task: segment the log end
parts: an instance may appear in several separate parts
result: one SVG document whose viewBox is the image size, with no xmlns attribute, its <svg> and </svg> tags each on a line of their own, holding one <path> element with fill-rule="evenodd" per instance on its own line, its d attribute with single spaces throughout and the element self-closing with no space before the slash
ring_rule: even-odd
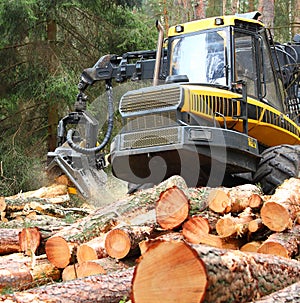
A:
<svg viewBox="0 0 300 303">
<path fill-rule="evenodd" d="M 89 261 L 98 259 L 98 257 L 97 252 L 93 248 L 86 244 L 83 244 L 79 246 L 77 250 L 77 259 L 78 263 L 82 263 L 86 261 Z"/>
<path fill-rule="evenodd" d="M 202 301 L 207 287 L 207 277 L 205 265 L 192 248 L 185 243 L 173 241 L 157 241 L 157 243 L 151 245 L 141 258 L 135 269 L 132 284 L 132 302 L 147 303 L 157 302 L 172 303 L 176 302 L 185 303 L 197 303 Z"/>
<path fill-rule="evenodd" d="M 258 253 L 269 254 L 280 256 L 282 257 L 289 258 L 289 254 L 286 248 L 284 247 L 279 243 L 277 242 L 267 241 L 263 243 L 257 250 Z"/>
<path fill-rule="evenodd" d="M 215 189 L 211 191 L 208 196 L 208 205 L 211 210 L 217 213 L 222 213 L 220 214 L 228 213 L 231 209 L 231 201 L 229 197 L 225 191 L 221 189 Z"/>
<path fill-rule="evenodd" d="M 163 229 L 167 230 L 171 230 L 181 225 L 185 221 L 188 216 L 189 212 L 189 201 L 187 197 L 182 190 L 181 190 L 175 186 L 168 189 L 160 195 L 159 199 L 157 202 L 155 210 L 156 210 L 156 221 Z"/>
<path fill-rule="evenodd" d="M 105 249 L 108 255 L 113 258 L 121 259 L 125 257 L 126 257 L 130 250 L 131 246 L 131 242 L 129 237 L 127 233 L 120 229 L 112 229 L 107 235 L 105 241 Z"/>
<path fill-rule="evenodd" d="M 267 226 L 270 230 L 274 231 L 279 232 L 283 231 L 289 227 L 290 223 L 290 216 L 288 211 L 284 206 L 280 204 L 275 202 L 269 201 L 270 202 L 265 202 L 261 209 L 260 213 L 263 224 Z"/>
<path fill-rule="evenodd" d="M 204 233 L 208 234 L 210 232 L 210 228 L 209 223 L 207 219 L 199 216 L 193 216 L 187 221 L 183 224 L 182 231 L 183 235 L 187 241 L 191 243 L 196 244 L 200 243 L 200 240 L 198 235 Z"/>
<path fill-rule="evenodd" d="M 236 225 L 233 217 L 229 216 L 226 215 L 226 217 L 220 218 L 217 222 L 216 226 L 216 230 L 219 236 L 224 237 L 228 237 L 236 233 Z"/>
<path fill-rule="evenodd" d="M 52 264 L 58 268 L 65 268 L 70 263 L 71 259 L 71 252 L 69 246 L 69 245 L 63 238 L 56 236 L 55 237 L 49 238 L 46 243 L 45 248 L 46 254 L 48 259 Z"/>
</svg>

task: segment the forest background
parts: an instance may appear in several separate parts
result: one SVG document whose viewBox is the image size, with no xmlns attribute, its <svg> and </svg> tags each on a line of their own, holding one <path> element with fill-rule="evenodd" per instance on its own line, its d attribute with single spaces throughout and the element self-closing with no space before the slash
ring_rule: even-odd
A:
<svg viewBox="0 0 300 303">
<path fill-rule="evenodd" d="M 0 0 L 0 197 L 38 188 L 46 182 L 44 171 L 47 152 L 55 150 L 57 124 L 60 118 L 72 111 L 77 93 L 77 84 L 82 70 L 93 65 L 104 54 L 122 54 L 129 51 L 152 49 L 156 49 L 157 33 L 154 20 L 160 20 L 166 31 L 170 25 L 202 18 L 227 14 L 242 13 L 259 10 L 262 14 L 262 19 L 274 36 L 274 40 L 280 42 L 290 42 L 296 32 L 300 33 L 300 0 L 294 0 L 132 0 Z M 90 101 L 104 91 L 104 85 L 98 84 L 89 91 Z M 116 115 L 116 130 L 120 124 L 120 117 Z"/>
</svg>

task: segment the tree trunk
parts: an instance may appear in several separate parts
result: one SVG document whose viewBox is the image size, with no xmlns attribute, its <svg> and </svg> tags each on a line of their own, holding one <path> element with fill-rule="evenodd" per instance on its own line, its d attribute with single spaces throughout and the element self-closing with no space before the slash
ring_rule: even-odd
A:
<svg viewBox="0 0 300 303">
<path fill-rule="evenodd" d="M 50 262 L 59 268 L 63 268 L 69 265 L 74 247 L 91 240 L 110 230 L 116 226 L 125 222 L 131 224 L 137 224 L 133 222 L 143 221 L 145 216 L 151 216 L 151 213 L 155 208 L 156 203 L 159 198 L 161 193 L 175 186 L 184 192 L 187 192 L 187 186 L 183 178 L 178 176 L 174 176 L 163 182 L 153 188 L 135 193 L 135 194 L 108 206 L 101 208 L 70 226 L 62 230 L 49 239 L 47 240 L 45 249 Z"/>
<path fill-rule="evenodd" d="M 285 303 L 300 302 L 300 281 L 289 286 L 275 292 L 269 295 L 257 300 L 250 302 L 253 303 Z"/>
<path fill-rule="evenodd" d="M 244 303 L 271 293 L 298 281 L 300 277 L 300 263 L 296 261 L 269 255 L 244 253 L 240 251 L 223 250 L 202 245 L 189 245 L 183 242 L 173 241 L 165 242 L 159 241 L 150 246 L 144 254 L 135 268 L 134 276 L 132 282 L 132 295 L 133 303 L 160 302 L 169 303 L 173 302 L 188 303 L 205 302 L 210 303 L 233 302 Z"/>
<path fill-rule="evenodd" d="M 274 15 L 275 11 L 274 6 L 274 0 L 259 0 L 258 12 L 259 11 L 260 11 L 262 15 L 261 21 L 269 28 L 272 30 L 273 30 L 274 24 Z M 272 34 L 274 34 L 273 32 Z"/>
<path fill-rule="evenodd" d="M 260 253 L 276 255 L 288 258 L 290 258 L 299 253 L 298 248 L 300 244 L 300 225 L 296 225 L 293 229 L 285 232 L 271 234 L 268 239 L 259 247 L 258 252 Z"/>
<path fill-rule="evenodd" d="M 7 288 L 11 288 L 17 290 L 31 288 L 38 285 L 42 285 L 47 283 L 51 281 L 56 281 L 60 278 L 60 274 L 59 270 L 54 267 L 47 259 L 45 255 L 39 256 L 33 262 L 33 259 L 29 257 L 25 257 L 20 254 L 12 254 L 8 257 L 0 258 L 0 290 L 2 291 Z"/>
<path fill-rule="evenodd" d="M 22 292 L 18 292 L 11 295 L 0 296 L 0 301 L 8 302 L 29 303 L 35 303 L 37 302 L 42 303 L 57 302 L 80 303 L 87 303 L 91 302 L 98 303 L 118 303 L 123 299 L 129 297 L 131 288 L 131 282 L 133 274 L 133 268 L 115 272 L 105 275 L 97 275 L 85 278 L 73 280 L 61 283 L 57 283 L 29 290 Z M 5 300 L 11 300 L 9 301 L 3 301 Z"/>
<path fill-rule="evenodd" d="M 19 234 L 21 231 L 21 229 L 7 229 L 4 228 L 0 229 L 0 255 L 3 255 L 18 252 L 20 251 Z"/>
<path fill-rule="evenodd" d="M 267 226 L 272 231 L 280 232 L 292 227 L 293 223 L 297 218 L 297 215 L 300 211 L 300 179 L 292 178 L 286 180 L 283 184 L 276 189 L 274 194 L 268 197 L 266 201 L 262 207 L 260 213 L 263 224 Z"/>
</svg>

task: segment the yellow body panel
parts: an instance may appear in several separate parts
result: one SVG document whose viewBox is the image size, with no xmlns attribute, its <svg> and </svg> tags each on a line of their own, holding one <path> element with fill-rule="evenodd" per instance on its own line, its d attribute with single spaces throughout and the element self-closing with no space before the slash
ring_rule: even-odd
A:
<svg viewBox="0 0 300 303">
<path fill-rule="evenodd" d="M 243 120 L 237 118 L 241 113 L 240 100 L 236 100 L 242 95 L 228 91 L 212 87 L 189 85 L 184 85 L 184 100 L 181 111 L 190 113 L 193 115 L 212 121 L 213 119 L 219 123 L 220 127 L 224 127 L 224 118 L 226 121 L 227 128 L 241 132 L 243 129 Z M 248 108 L 249 112 L 248 127 L 248 132 L 249 136 L 256 138 L 260 143 L 269 146 L 273 146 L 281 144 L 300 144 L 300 127 L 285 115 L 271 106 L 252 98 L 248 97 Z M 223 116 L 219 116 L 213 113 L 217 112 Z"/>
</svg>

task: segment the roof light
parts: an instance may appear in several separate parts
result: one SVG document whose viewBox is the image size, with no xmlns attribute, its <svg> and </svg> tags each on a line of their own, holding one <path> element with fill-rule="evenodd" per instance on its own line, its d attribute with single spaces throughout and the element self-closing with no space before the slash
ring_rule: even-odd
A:
<svg viewBox="0 0 300 303">
<path fill-rule="evenodd" d="M 184 31 L 184 27 L 181 25 L 176 25 L 175 27 L 175 31 L 176 33 L 180 33 Z"/>
<path fill-rule="evenodd" d="M 216 18 L 215 19 L 215 25 L 224 25 L 224 21 L 223 18 L 218 18 L 220 17 Z"/>
</svg>

